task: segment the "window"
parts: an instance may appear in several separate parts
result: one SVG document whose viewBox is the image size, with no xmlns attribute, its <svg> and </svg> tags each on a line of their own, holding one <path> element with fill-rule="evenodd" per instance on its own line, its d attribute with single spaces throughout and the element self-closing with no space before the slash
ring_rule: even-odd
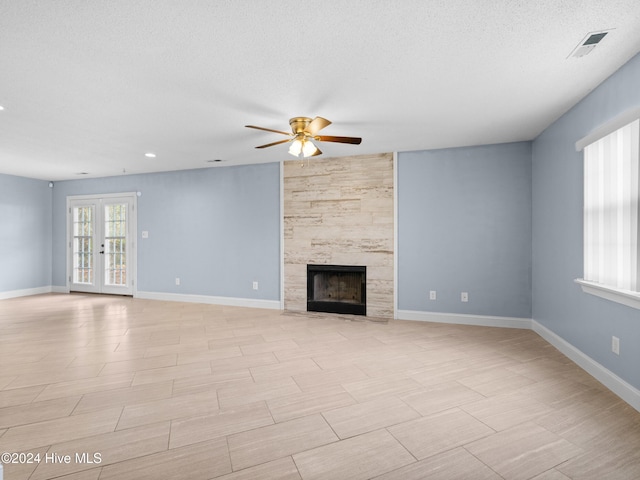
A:
<svg viewBox="0 0 640 480">
<path fill-rule="evenodd" d="M 600 131 L 596 138 L 592 135 L 578 143 L 577 147 L 584 147 L 584 278 L 578 281 L 586 292 L 635 307 L 640 308 L 639 220 L 640 202 L 640 121 L 636 113 L 635 119 L 621 126 L 616 121 L 615 129 L 610 125 L 604 132 Z"/>
<path fill-rule="evenodd" d="M 640 120 L 636 120 L 584 148 L 584 279 L 590 281 L 623 290 L 638 291 L 638 157 Z"/>
</svg>

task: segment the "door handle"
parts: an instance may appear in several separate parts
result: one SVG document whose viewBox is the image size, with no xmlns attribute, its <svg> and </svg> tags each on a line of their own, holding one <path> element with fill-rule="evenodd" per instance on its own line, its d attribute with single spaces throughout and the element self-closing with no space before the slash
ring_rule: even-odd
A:
<svg viewBox="0 0 640 480">
<path fill-rule="evenodd" d="M 99 252 L 100 254 L 104 254 L 104 250 Z"/>
</svg>

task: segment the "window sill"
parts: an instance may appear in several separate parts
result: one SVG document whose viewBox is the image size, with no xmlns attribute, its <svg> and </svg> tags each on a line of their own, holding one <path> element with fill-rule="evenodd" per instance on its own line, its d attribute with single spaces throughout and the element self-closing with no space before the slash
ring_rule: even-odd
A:
<svg viewBox="0 0 640 480">
<path fill-rule="evenodd" d="M 640 309 L 640 293 L 615 288 L 596 283 L 591 282 L 576 278 L 575 283 L 579 284 L 584 292 L 593 295 L 618 303 L 637 309 Z"/>
</svg>

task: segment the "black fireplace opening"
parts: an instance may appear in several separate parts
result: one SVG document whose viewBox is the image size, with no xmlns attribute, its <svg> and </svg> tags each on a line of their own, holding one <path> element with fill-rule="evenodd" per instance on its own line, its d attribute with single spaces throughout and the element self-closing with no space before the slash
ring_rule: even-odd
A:
<svg viewBox="0 0 640 480">
<path fill-rule="evenodd" d="M 307 265 L 307 311 L 361 315 L 366 315 L 366 266 L 328 265 Z"/>
</svg>

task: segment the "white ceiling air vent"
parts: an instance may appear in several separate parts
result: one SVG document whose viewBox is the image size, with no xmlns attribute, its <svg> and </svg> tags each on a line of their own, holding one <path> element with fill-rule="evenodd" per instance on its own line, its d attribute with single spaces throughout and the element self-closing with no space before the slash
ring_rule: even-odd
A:
<svg viewBox="0 0 640 480">
<path fill-rule="evenodd" d="M 611 30 L 603 30 L 600 31 L 588 33 L 567 58 L 573 57 L 578 58 L 582 57 L 590 53 L 597 45 Z"/>
</svg>

